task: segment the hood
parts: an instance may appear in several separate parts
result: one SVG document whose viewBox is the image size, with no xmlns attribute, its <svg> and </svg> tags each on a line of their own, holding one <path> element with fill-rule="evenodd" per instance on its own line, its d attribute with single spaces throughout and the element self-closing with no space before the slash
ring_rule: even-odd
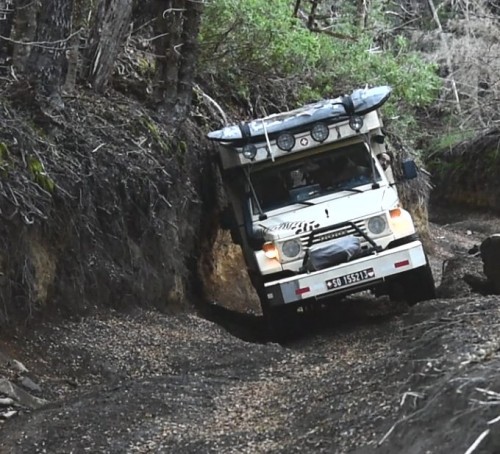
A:
<svg viewBox="0 0 500 454">
<path fill-rule="evenodd" d="M 308 200 L 315 205 L 308 206 L 294 205 L 295 209 L 269 216 L 265 221 L 255 221 L 253 230 L 255 235 L 260 237 L 267 241 L 275 241 L 302 234 L 320 228 L 352 220 L 363 219 L 395 207 L 398 202 L 397 191 L 392 187 L 382 187 L 377 189 L 369 189 L 361 193 L 352 193 L 345 191 L 332 194 L 325 200 L 326 197 Z"/>
</svg>

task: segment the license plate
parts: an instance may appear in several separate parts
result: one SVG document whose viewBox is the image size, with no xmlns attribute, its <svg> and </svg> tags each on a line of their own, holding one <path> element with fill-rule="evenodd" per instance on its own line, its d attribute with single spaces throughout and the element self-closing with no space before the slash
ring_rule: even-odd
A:
<svg viewBox="0 0 500 454">
<path fill-rule="evenodd" d="M 330 279 L 326 281 L 327 288 L 331 290 L 339 288 L 345 286 L 353 284 L 366 280 L 374 278 L 375 274 L 373 268 L 370 268 L 351 273 L 341 276 Z"/>
</svg>

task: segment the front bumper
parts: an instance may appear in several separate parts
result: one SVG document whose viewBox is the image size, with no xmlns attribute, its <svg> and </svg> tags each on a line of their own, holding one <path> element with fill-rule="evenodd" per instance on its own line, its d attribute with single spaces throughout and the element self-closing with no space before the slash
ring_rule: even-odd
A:
<svg viewBox="0 0 500 454">
<path fill-rule="evenodd" d="M 414 241 L 410 243 L 349 262 L 341 264 L 331 268 L 269 282 L 265 284 L 265 294 L 270 305 L 275 306 L 291 303 L 312 298 L 320 298 L 337 294 L 353 293 L 362 289 L 371 287 L 384 281 L 388 277 L 426 265 L 427 261 L 422 245 L 420 241 Z M 332 288 L 332 282 L 342 282 L 337 288 Z"/>
</svg>

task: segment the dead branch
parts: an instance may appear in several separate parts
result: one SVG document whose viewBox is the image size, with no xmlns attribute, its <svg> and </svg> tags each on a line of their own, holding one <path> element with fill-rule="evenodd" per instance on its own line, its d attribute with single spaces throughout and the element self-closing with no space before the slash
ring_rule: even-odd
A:
<svg viewBox="0 0 500 454">
<path fill-rule="evenodd" d="M 194 89 L 200 93 L 206 100 L 214 106 L 221 116 L 225 126 L 228 124 L 228 118 L 226 114 L 220 105 L 211 97 L 204 92 L 198 84 L 194 85 Z"/>
<path fill-rule="evenodd" d="M 480 434 L 474 442 L 467 450 L 465 453 L 466 454 L 472 454 L 477 448 L 481 443 L 486 436 L 490 433 L 490 429 L 487 429 Z"/>
<path fill-rule="evenodd" d="M 440 38 L 445 48 L 446 54 L 446 63 L 450 71 L 452 71 L 452 64 L 450 56 L 450 49 L 447 38 L 444 32 L 436 9 L 434 5 L 433 0 L 427 0 L 432 13 L 433 17 L 438 29 Z M 449 77 L 454 95 L 458 112 L 461 115 L 461 109 L 460 100 L 455 80 L 451 73 Z"/>
<path fill-rule="evenodd" d="M 82 32 L 82 28 L 72 33 L 63 39 L 52 41 L 38 41 L 28 42 L 15 40 L 11 38 L 4 36 L 0 35 L 0 39 L 11 43 L 19 45 L 37 47 L 52 50 L 57 50 L 59 51 L 65 48 L 60 47 L 48 46 L 53 45 L 65 43 L 69 41 L 74 37 L 78 35 Z"/>
</svg>

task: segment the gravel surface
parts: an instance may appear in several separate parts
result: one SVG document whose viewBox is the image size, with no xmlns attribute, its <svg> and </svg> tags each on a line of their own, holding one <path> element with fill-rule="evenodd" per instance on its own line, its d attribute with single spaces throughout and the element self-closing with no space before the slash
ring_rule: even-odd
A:
<svg viewBox="0 0 500 454">
<path fill-rule="evenodd" d="M 0 452 L 39 453 L 97 452 L 122 453 L 178 452 L 257 453 L 373 453 L 463 453 L 484 433 L 474 453 L 500 453 L 500 423 L 495 420 L 500 414 L 500 315 L 499 296 L 483 296 L 458 286 L 453 297 L 426 302 L 412 308 L 390 305 L 385 298 L 351 297 L 337 308 L 302 320 L 301 335 L 283 346 L 265 341 L 260 317 L 214 310 L 210 321 L 192 314 L 170 316 L 142 310 L 130 313 L 106 312 L 82 320 L 47 323 L 14 338 L 4 339 L 0 350 L 24 363 L 41 392 L 34 394 L 50 402 L 38 410 L 17 409 L 19 414 L 0 424 Z M 470 258 L 466 251 L 497 229 L 498 220 L 482 218 L 446 220 L 445 226 L 432 225 L 436 246 L 431 260 L 439 281 L 443 262 L 460 257 L 477 271 L 480 258 Z M 443 281 L 451 275 L 461 282 L 460 270 L 445 271 Z M 16 377 L 0 362 L 0 376 Z"/>
</svg>

